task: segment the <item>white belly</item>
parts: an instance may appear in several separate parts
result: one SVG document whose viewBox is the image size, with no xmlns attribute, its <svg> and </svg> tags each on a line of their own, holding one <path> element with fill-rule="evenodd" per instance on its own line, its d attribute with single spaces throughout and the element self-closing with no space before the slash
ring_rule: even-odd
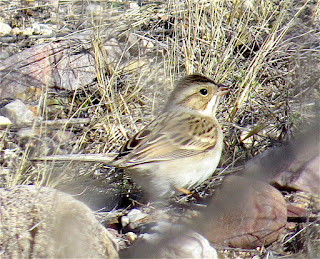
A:
<svg viewBox="0 0 320 259">
<path fill-rule="evenodd" d="M 182 187 L 188 189 L 196 185 L 200 184 L 210 177 L 214 172 L 220 160 L 221 151 L 217 153 L 215 149 L 211 154 L 206 155 L 206 157 L 200 156 L 196 157 L 180 159 L 167 164 L 162 166 L 164 169 L 159 171 L 172 172 L 167 174 L 167 178 L 170 179 L 171 184 L 175 187 Z"/>
<path fill-rule="evenodd" d="M 200 184 L 210 177 L 214 172 L 220 160 L 223 141 L 220 141 L 214 149 L 207 153 L 185 158 L 162 162 L 151 163 L 139 165 L 137 169 L 131 167 L 128 171 L 129 175 L 148 193 L 155 198 L 158 196 L 172 195 L 175 187 L 177 188 L 181 187 L 187 189 Z"/>
</svg>

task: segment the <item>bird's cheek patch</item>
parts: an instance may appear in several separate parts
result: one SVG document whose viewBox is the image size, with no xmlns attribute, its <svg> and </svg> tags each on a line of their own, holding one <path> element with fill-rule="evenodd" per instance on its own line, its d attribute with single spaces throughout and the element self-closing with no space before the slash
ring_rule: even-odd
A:
<svg viewBox="0 0 320 259">
<path fill-rule="evenodd" d="M 208 102 L 208 98 L 198 98 L 200 97 L 196 94 L 194 94 L 186 98 L 182 101 L 181 105 L 193 110 L 202 111 L 206 109 Z"/>
</svg>

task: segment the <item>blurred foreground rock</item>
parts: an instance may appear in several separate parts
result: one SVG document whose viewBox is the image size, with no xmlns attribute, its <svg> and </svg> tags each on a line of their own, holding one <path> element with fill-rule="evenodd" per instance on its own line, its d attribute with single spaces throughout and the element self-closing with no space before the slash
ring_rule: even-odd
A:
<svg viewBox="0 0 320 259">
<path fill-rule="evenodd" d="M 216 250 L 210 244 L 206 238 L 194 231 L 188 229 L 181 225 L 175 224 L 168 222 L 157 222 L 149 231 L 149 233 L 142 233 L 135 244 L 124 252 L 121 257 L 124 258 L 207 258 L 214 259 L 218 258 Z"/>
<path fill-rule="evenodd" d="M 320 196 L 320 155 L 316 155 L 318 156 L 312 158 L 307 162 L 301 165 L 301 168 L 300 168 L 294 172 L 290 171 L 284 171 L 277 177 L 272 181 L 275 183 L 281 186 L 281 187 L 298 190 L 313 194 L 314 195 Z"/>
<path fill-rule="evenodd" d="M 84 204 L 76 200 L 69 195 L 47 187 L 29 186 L 17 186 L 6 189 L 0 189 L 0 203 L 1 207 L 0 216 L 1 220 L 0 233 L 0 255 L 7 258 L 34 258 L 47 257 L 51 258 L 64 257 L 70 257 L 77 258 L 81 257 L 92 258 L 118 258 L 118 255 L 115 243 L 112 241 L 110 233 L 96 220 L 91 210 Z"/>
<path fill-rule="evenodd" d="M 204 236 L 212 243 L 230 247 L 249 248 L 255 248 L 259 246 L 265 246 L 277 240 L 284 228 L 287 222 L 287 210 L 286 203 L 281 193 L 276 189 L 270 185 L 260 181 L 237 176 L 230 176 L 223 182 L 222 187 L 212 201 L 208 208 L 208 211 L 203 218 L 203 222 L 200 227 Z"/>
<path fill-rule="evenodd" d="M 245 164 L 245 168 L 242 173 L 246 175 L 256 176 L 265 181 L 284 189 L 303 191 L 320 197 L 320 134 L 318 125 L 315 125 L 309 129 L 297 139 L 280 147 L 270 149 L 256 156 Z"/>
</svg>

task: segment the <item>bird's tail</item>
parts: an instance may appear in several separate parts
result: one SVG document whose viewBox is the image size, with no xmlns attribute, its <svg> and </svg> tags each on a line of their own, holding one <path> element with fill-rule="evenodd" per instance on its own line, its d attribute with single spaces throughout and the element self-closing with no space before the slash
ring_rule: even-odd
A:
<svg viewBox="0 0 320 259">
<path fill-rule="evenodd" d="M 43 161 L 72 161 L 91 162 L 97 162 L 104 163 L 109 165 L 113 165 L 112 164 L 113 159 L 118 155 L 115 153 L 110 153 L 106 154 L 75 154 L 59 155 L 47 156 L 35 158 L 32 158 L 32 160 Z"/>
</svg>

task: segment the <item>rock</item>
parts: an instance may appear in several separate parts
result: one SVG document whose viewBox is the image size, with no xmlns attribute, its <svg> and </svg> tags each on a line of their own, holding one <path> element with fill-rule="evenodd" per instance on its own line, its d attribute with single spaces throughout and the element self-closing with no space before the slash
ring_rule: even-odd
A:
<svg viewBox="0 0 320 259">
<path fill-rule="evenodd" d="M 54 32 L 53 31 L 50 27 L 50 26 L 45 24 L 33 23 L 32 26 L 33 30 L 34 28 L 34 32 L 35 34 L 46 35 L 50 35 Z"/>
<path fill-rule="evenodd" d="M 12 122 L 8 118 L 4 116 L 0 116 L 0 126 L 7 126 L 12 124 Z"/>
<path fill-rule="evenodd" d="M 312 193 L 316 195 L 320 195 L 320 155 L 318 155 L 307 163 L 300 173 L 298 178 L 292 181 L 291 185 L 294 188 L 308 192 Z"/>
<path fill-rule="evenodd" d="M 130 222 L 128 217 L 127 216 L 123 216 L 122 218 L 121 216 L 121 223 L 122 227 L 123 227 L 127 226 Z"/>
<path fill-rule="evenodd" d="M 204 236 L 212 243 L 230 247 L 249 248 L 254 248 L 260 246 L 266 246 L 277 240 L 284 228 L 287 222 L 287 210 L 286 203 L 281 193 L 276 189 L 270 185 L 261 181 L 246 178 L 237 176 L 231 176 L 226 178 L 217 194 L 210 203 L 208 210 L 203 219 L 203 223 L 200 227 Z"/>
<path fill-rule="evenodd" d="M 5 24 L 7 23 L 0 22 L 0 36 L 8 35 L 11 31 L 13 29 L 9 26 L 11 25 Z"/>
<path fill-rule="evenodd" d="M 90 33 L 82 33 L 74 34 L 65 40 L 33 46 L 21 52 L 15 54 L 0 62 L 0 98 L 18 98 L 18 95 L 25 92 L 30 88 L 37 89 L 47 89 L 47 87 L 53 87 L 61 89 L 73 90 L 90 85 L 96 81 L 95 56 L 91 41 L 92 34 Z M 131 59 L 129 53 L 125 51 L 128 41 L 121 42 L 115 38 L 111 37 L 112 32 L 105 30 L 109 38 L 103 42 L 104 49 L 101 51 L 106 54 L 103 61 L 107 63 L 109 70 L 123 68 Z M 27 29 L 21 33 L 28 34 L 35 32 L 32 27 L 29 32 Z M 38 29 L 41 30 L 40 24 Z"/>
<path fill-rule="evenodd" d="M 148 40 L 143 39 L 142 41 L 141 39 L 142 46 L 148 49 L 153 49 L 155 47 L 154 43 Z"/>
<path fill-rule="evenodd" d="M 22 35 L 26 36 L 30 36 L 33 35 L 34 31 L 34 28 L 32 27 L 28 27 L 26 28 L 22 31 Z"/>
<path fill-rule="evenodd" d="M 211 246 L 208 240 L 196 232 L 192 231 L 188 231 L 182 235 L 177 236 L 173 238 L 168 238 L 167 242 L 160 249 L 158 253 L 160 258 L 210 258 L 214 259 L 218 258 L 216 250 Z"/>
<path fill-rule="evenodd" d="M 208 240 L 196 232 L 192 231 L 188 231 L 182 235 L 167 240 L 168 242 L 160 249 L 159 254 L 159 258 L 210 258 L 214 259 L 218 258 L 216 250 L 211 246 Z"/>
<path fill-rule="evenodd" d="M 96 220 L 91 210 L 83 203 L 76 200 L 71 196 L 53 189 L 47 187 L 31 186 L 22 185 L 0 190 L 0 200 L 1 208 L 0 215 L 1 219 L 0 224 L 0 253 L 3 258 L 45 258 L 72 257 L 77 258 L 81 257 L 94 258 L 118 258 L 118 255 L 115 243 L 112 241 L 110 233 Z"/>
<path fill-rule="evenodd" d="M 301 207 L 301 204 L 294 204 L 290 203 L 292 204 L 287 204 L 287 216 L 290 217 L 307 217 L 307 209 L 305 208 L 306 204 L 303 204 Z"/>
<path fill-rule="evenodd" d="M 131 244 L 135 242 L 138 237 L 137 234 L 136 234 L 133 232 L 129 232 L 126 234 L 127 238 Z"/>
<path fill-rule="evenodd" d="M 253 144 L 254 140 L 254 137 L 252 136 L 248 137 L 250 134 L 250 130 L 249 130 L 246 129 L 241 132 L 240 139 L 243 144 L 246 148 L 250 148 Z"/>
<path fill-rule="evenodd" d="M 86 11 L 89 15 L 96 16 L 101 16 L 104 12 L 103 6 L 102 6 L 98 4 L 88 4 L 87 8 L 86 6 Z"/>
<path fill-rule="evenodd" d="M 71 131 L 61 130 L 57 130 L 52 138 L 58 143 L 70 141 L 70 139 L 71 139 L 76 135 Z"/>
<path fill-rule="evenodd" d="M 278 177 L 273 180 L 273 182 L 285 188 L 293 189 L 303 191 L 314 194 L 314 195 L 319 196 L 320 194 L 320 155 L 318 155 L 311 159 L 305 164 L 303 165 L 301 169 L 294 172 L 289 172 L 285 171 L 281 173 Z"/>
<path fill-rule="evenodd" d="M 148 217 L 148 214 L 144 213 L 140 210 L 136 209 L 132 209 L 127 215 L 122 217 L 121 220 L 122 226 L 124 226 L 129 225 L 130 229 L 134 229 L 139 225 L 141 220 L 146 219 L 144 218 Z"/>
<path fill-rule="evenodd" d="M 139 4 L 137 3 L 130 3 L 129 6 L 130 9 L 134 9 L 139 10 L 140 8 Z"/>
<path fill-rule="evenodd" d="M 148 214 L 144 213 L 140 210 L 136 209 L 134 209 L 130 211 L 127 216 L 129 219 L 129 224 L 131 229 L 137 228 L 136 227 L 140 224 L 138 223 L 142 221 L 148 217 Z"/>
<path fill-rule="evenodd" d="M 3 60 L 9 57 L 9 53 L 5 51 L 0 51 L 0 60 Z"/>
<path fill-rule="evenodd" d="M 129 217 L 129 222 L 135 222 L 144 218 L 149 215 L 145 213 L 144 213 L 140 210 L 136 209 L 132 209 L 127 215 L 128 219 Z"/>
<path fill-rule="evenodd" d="M 150 229 L 150 233 L 145 233 L 141 234 L 137 241 L 126 253 L 123 257 L 132 258 L 210 258 L 214 259 L 218 258 L 216 250 L 211 246 L 208 240 L 195 231 L 189 230 L 180 225 L 172 224 L 168 222 L 157 222 L 159 224 Z"/>
<path fill-rule="evenodd" d="M 254 157 L 246 163 L 243 171 L 245 175 L 258 176 L 265 181 L 272 182 L 272 179 L 276 176 L 281 172 L 289 167 L 296 157 L 296 153 L 294 147 L 294 143 L 290 143 L 279 147 L 274 147 L 267 150 Z"/>
<path fill-rule="evenodd" d="M 9 118 L 14 124 L 19 125 L 25 125 L 30 124 L 34 121 L 35 117 L 34 113 L 30 110 L 28 108 L 23 102 L 19 100 L 15 100 L 15 101 L 9 103 L 2 108 L 0 109 L 0 113 Z"/>
<path fill-rule="evenodd" d="M 17 36 L 15 35 L 20 35 L 22 33 L 20 29 L 18 27 L 14 27 L 11 31 L 11 34 Z"/>
<path fill-rule="evenodd" d="M 22 128 L 18 130 L 16 134 L 17 134 L 17 136 L 21 139 L 26 139 L 24 138 L 28 139 L 28 138 L 36 136 L 37 134 L 35 129 L 30 127 L 26 127 L 28 128 Z"/>
<path fill-rule="evenodd" d="M 313 192 L 315 186 L 319 190 L 319 161 L 312 164 L 311 160 L 319 156 L 319 147 L 320 143 L 318 137 L 320 133 L 317 125 L 314 125 L 302 135 L 291 142 L 281 146 L 282 147 L 274 147 L 256 156 L 245 164 L 245 168 L 242 172 L 243 175 L 247 175 L 258 176 L 265 181 L 282 186 L 285 188 L 301 188 L 302 185 L 314 182 L 314 187 L 308 186 L 304 189 Z M 295 187 L 293 187 L 294 183 L 299 178 L 305 183 L 297 182 Z M 305 170 L 308 166 L 311 162 L 309 169 Z M 314 179 L 308 182 L 307 179 Z"/>
<path fill-rule="evenodd" d="M 55 42 L 48 44 L 39 44 L 9 57 L 1 62 L 0 67 L 0 83 L 2 87 L 0 89 L 0 96 L 3 98 L 17 98 L 19 94 L 26 92 L 30 88 L 39 89 L 47 87 L 45 86 L 73 90 L 89 84 L 96 78 L 94 63 L 94 57 L 89 51 L 85 51 L 71 54 L 70 51 L 71 45 L 66 41 L 64 42 Z"/>
</svg>

